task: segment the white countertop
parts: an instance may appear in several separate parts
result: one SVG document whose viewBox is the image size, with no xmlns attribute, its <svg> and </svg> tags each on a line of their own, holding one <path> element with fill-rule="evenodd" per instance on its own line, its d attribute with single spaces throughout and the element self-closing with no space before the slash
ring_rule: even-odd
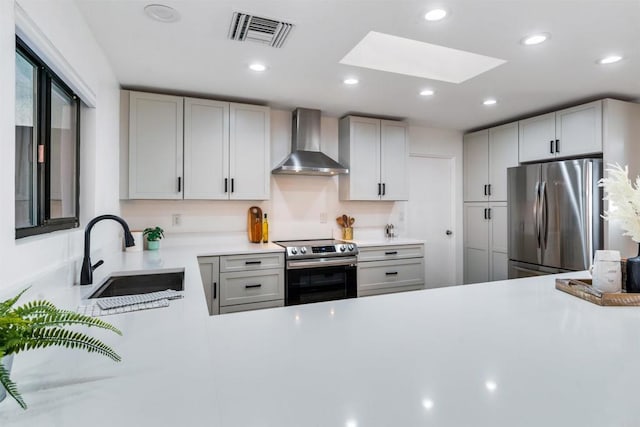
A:
<svg viewBox="0 0 640 427">
<path fill-rule="evenodd" d="M 9 398 L 0 405 L 0 426 L 155 426 L 319 426 L 537 426 L 635 426 L 640 418 L 637 396 L 640 379 L 640 308 L 600 307 L 555 290 L 553 276 L 411 292 L 208 317 L 196 255 L 215 255 L 202 246 L 167 246 L 158 252 L 124 253 L 105 261 L 103 272 L 145 268 L 185 267 L 185 298 L 166 308 L 104 317 L 123 330 L 123 338 L 103 331 L 89 331 L 115 348 L 124 359 L 120 364 L 94 354 L 57 348 L 25 352 L 16 356 L 12 376 L 30 407 L 25 413 Z M 49 277 L 47 286 L 36 285 L 28 292 L 71 308 L 78 304 L 80 288 L 60 285 L 68 271 Z M 583 271 L 571 277 L 588 277 Z"/>
</svg>

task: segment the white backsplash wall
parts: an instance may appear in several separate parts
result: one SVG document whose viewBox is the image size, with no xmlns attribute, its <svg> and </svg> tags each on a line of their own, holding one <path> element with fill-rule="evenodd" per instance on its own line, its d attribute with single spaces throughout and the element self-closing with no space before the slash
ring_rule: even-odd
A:
<svg viewBox="0 0 640 427">
<path fill-rule="evenodd" d="M 354 234 L 358 238 L 358 229 L 367 229 L 367 234 L 376 229 L 383 235 L 384 225 L 391 222 L 395 224 L 400 235 L 404 230 L 404 202 L 341 202 L 338 195 L 338 177 L 294 175 L 271 175 L 271 201 L 191 201 L 121 200 L 121 213 L 133 228 L 138 229 L 158 225 L 168 232 L 246 232 L 247 209 L 251 206 L 258 206 L 268 215 L 270 226 L 270 239 L 322 238 L 338 235 L 340 229 L 335 220 L 338 215 L 346 214 L 356 218 Z M 291 111 L 271 110 L 271 167 L 277 166 L 291 150 Z M 321 128 L 321 151 L 338 161 L 338 118 L 322 117 Z M 173 225 L 173 215 L 180 215 L 180 225 Z"/>
</svg>

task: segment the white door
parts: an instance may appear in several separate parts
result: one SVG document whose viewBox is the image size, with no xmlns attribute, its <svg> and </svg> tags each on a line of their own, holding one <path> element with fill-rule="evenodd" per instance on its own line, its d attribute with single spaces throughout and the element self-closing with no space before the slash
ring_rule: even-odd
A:
<svg viewBox="0 0 640 427">
<path fill-rule="evenodd" d="M 409 192 L 407 178 L 408 135 L 408 129 L 406 124 L 400 122 L 394 121 L 381 120 L 381 166 L 382 200 L 408 200 Z"/>
<path fill-rule="evenodd" d="M 456 284 L 456 274 L 455 241 L 457 232 L 454 228 L 456 214 L 454 203 L 454 159 L 411 155 L 409 159 L 409 199 L 407 208 L 408 214 L 408 236 L 425 241 L 425 288 L 431 288 L 452 285 Z"/>
</svg>

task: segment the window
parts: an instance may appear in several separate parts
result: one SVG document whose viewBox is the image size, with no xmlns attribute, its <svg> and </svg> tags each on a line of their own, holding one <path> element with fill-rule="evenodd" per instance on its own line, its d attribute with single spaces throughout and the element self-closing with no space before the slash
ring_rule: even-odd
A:
<svg viewBox="0 0 640 427">
<path fill-rule="evenodd" d="M 16 76 L 15 107 L 16 111 L 15 168 L 15 216 L 16 238 L 46 233 L 53 231 L 78 227 L 79 223 L 79 160 L 80 100 L 58 76 L 16 36 Z"/>
</svg>

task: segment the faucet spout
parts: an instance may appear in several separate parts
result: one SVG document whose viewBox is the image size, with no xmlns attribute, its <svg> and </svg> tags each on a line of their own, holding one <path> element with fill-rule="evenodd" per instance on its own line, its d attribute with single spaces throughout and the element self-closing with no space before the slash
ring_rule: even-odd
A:
<svg viewBox="0 0 640 427">
<path fill-rule="evenodd" d="M 135 241 L 125 220 L 115 215 L 101 215 L 92 219 L 85 228 L 84 243 L 84 253 L 83 262 L 80 275 L 80 285 L 88 285 L 93 283 L 93 271 L 101 265 L 103 264 L 103 260 L 98 261 L 95 265 L 91 265 L 90 252 L 90 239 L 91 231 L 95 224 L 102 220 L 110 219 L 120 223 L 124 231 L 125 241 L 125 246 L 130 247 L 134 245 Z"/>
</svg>

